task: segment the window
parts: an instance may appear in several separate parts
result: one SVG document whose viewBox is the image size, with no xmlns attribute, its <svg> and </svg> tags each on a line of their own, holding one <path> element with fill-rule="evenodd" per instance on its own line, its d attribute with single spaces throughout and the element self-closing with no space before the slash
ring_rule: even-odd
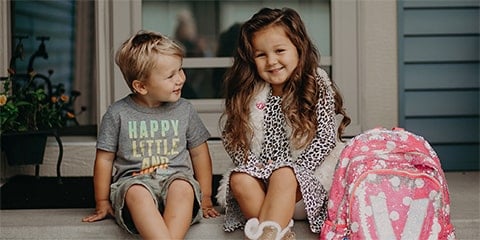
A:
<svg viewBox="0 0 480 240">
<path fill-rule="evenodd" d="M 89 99 L 97 110 L 92 122 L 98 124 L 103 114 L 112 102 L 125 96 L 129 91 L 123 80 L 120 72 L 114 63 L 114 53 L 123 41 L 142 28 L 142 1 L 74 1 L 77 3 L 92 4 L 93 12 L 90 16 L 81 20 L 85 21 L 88 17 L 96 27 L 84 28 L 81 35 L 89 37 L 95 48 L 90 57 L 86 56 L 85 60 L 97 67 L 90 76 L 94 83 L 89 86 L 92 90 L 93 96 Z M 346 134 L 351 136 L 360 133 L 359 102 L 360 98 L 358 60 L 358 31 L 357 14 L 359 10 L 357 1 L 330 1 L 329 20 L 330 38 L 329 45 L 319 47 L 322 52 L 322 64 L 330 66 L 332 79 L 336 82 L 343 94 L 347 111 L 352 119 L 352 123 L 347 129 Z M 80 167 L 73 165 L 72 170 L 66 169 L 65 174 L 91 175 L 91 168 L 85 168 L 83 164 L 87 161 L 94 159 L 94 149 L 95 139 L 91 137 L 75 137 L 62 138 L 64 146 L 70 149 L 64 152 L 69 155 L 63 157 L 74 163 L 81 163 Z M 199 98 L 191 100 L 214 137 L 219 137 L 218 121 L 223 105 L 222 98 Z M 2 32 L 7 33 L 6 37 L 0 39 L 0 49 L 12 49 L 10 25 L 10 7 L 11 1 L 0 1 L 0 25 Z M 227 68 L 230 64 L 228 58 L 187 58 L 184 63 L 192 69 L 203 68 Z M 214 168 L 222 169 L 225 157 L 221 144 L 211 144 L 212 159 L 221 160 L 214 163 Z M 264 5 L 274 2 L 244 1 L 217 1 L 223 4 L 231 4 L 229 16 L 236 20 L 235 4 L 246 2 L 257 4 L 255 11 Z M 0 57 L 0 75 L 6 76 L 10 55 L 5 52 Z M 56 152 L 57 146 L 51 145 L 52 151 L 46 150 L 45 162 L 56 162 Z M 318 25 L 325 29 L 317 20 L 305 19 L 308 14 L 301 12 L 302 18 L 315 29 Z M 55 163 L 51 168 L 46 167 L 41 171 L 49 171 L 55 174 Z M 0 175 L 6 176 L 5 171 L 11 174 L 16 174 L 12 169 L 1 168 L 5 170 Z M 314 14 L 320 10 L 312 8 L 305 11 Z M 212 1 L 192 1 L 202 5 Z M 301 1 L 290 1 L 274 1 L 282 3 L 288 2 L 293 3 Z M 219 31 L 225 29 L 226 24 L 218 28 Z M 318 4 L 317 1 L 304 1 Z M 329 41 L 320 40 L 321 44 Z M 185 2 L 183 1 L 170 1 L 174 2 Z M 361 27 L 366 23 L 360 23 Z"/>
<path fill-rule="evenodd" d="M 246 20 L 262 6 L 276 7 L 287 6 L 297 9 L 308 26 L 311 36 L 320 44 L 319 48 L 323 56 L 322 64 L 331 67 L 331 76 L 342 92 L 347 110 L 352 119 L 352 123 L 347 130 L 347 135 L 353 135 L 360 132 L 358 108 L 359 90 L 357 60 L 357 34 L 356 30 L 357 6 L 355 1 L 236 1 L 145 1 L 98 1 L 96 7 L 98 43 L 98 54 L 99 90 L 102 94 L 99 98 L 99 112 L 103 113 L 111 102 L 125 96 L 129 91 L 123 82 L 117 80 L 122 77 L 119 71 L 113 63 L 113 53 L 124 40 L 141 29 L 148 28 L 172 35 L 175 27 L 177 13 L 182 12 L 186 8 L 194 17 L 196 12 L 200 12 L 202 17 L 196 18 L 198 31 L 206 38 L 211 49 L 215 49 L 219 35 L 235 22 Z M 192 81 L 194 92 L 197 96 L 190 97 L 208 128 L 214 137 L 219 137 L 218 120 L 222 110 L 223 103 L 213 88 L 202 84 L 205 79 L 199 78 L 200 83 Z M 213 50 L 204 56 L 185 58 L 184 65 L 187 70 L 211 71 L 228 67 L 231 63 L 229 57 L 218 57 L 213 55 Z M 330 32 L 328 39 L 320 39 Z M 161 17 L 149 18 L 152 14 Z M 210 88 L 204 92 L 201 87 Z M 195 91 L 195 85 L 200 86 Z"/>
<path fill-rule="evenodd" d="M 213 1 L 203 2 L 193 1 L 143 0 L 142 5 L 142 29 L 158 31 L 167 35 L 183 44 L 187 51 L 184 67 L 187 75 L 187 79 L 182 96 L 191 99 L 222 98 L 221 87 L 223 74 L 230 64 L 241 24 L 258 11 L 261 4 L 276 8 L 289 7 L 296 9 L 302 14 L 309 33 L 322 54 L 322 58 L 328 67 L 330 56 L 330 1 L 262 1 Z"/>
<path fill-rule="evenodd" d="M 51 0 L 47 1 L 10 1 L 11 16 L 10 20 L 11 32 L 10 57 L 8 67 L 14 69 L 17 73 L 26 74 L 32 70 L 41 75 L 44 82 L 39 84 L 49 84 L 54 87 L 63 84 L 67 95 L 72 96 L 71 92 L 76 91 L 80 93 L 79 97 L 75 97 L 73 109 L 76 115 L 75 121 L 70 121 L 67 128 L 62 129 L 61 133 L 71 135 L 95 135 L 97 119 L 96 114 L 95 81 L 94 74 L 95 62 L 91 60 L 95 58 L 95 36 L 91 31 L 94 27 L 94 2 L 90 1 L 60 0 Z"/>
<path fill-rule="evenodd" d="M 221 110 L 222 86 L 222 77 L 227 67 L 231 65 L 233 48 L 237 37 L 240 24 L 247 20 L 263 6 L 274 8 L 290 7 L 298 11 L 304 21 L 309 34 L 321 53 L 321 65 L 331 74 L 331 11 L 330 1 L 304 1 L 300 0 L 274 1 L 207 1 L 203 2 L 195 1 L 143 0 L 141 5 L 142 19 L 141 28 L 161 32 L 183 43 L 188 52 L 184 62 L 184 67 L 187 75 L 187 79 L 182 96 L 191 99 L 197 107 L 204 118 L 208 118 L 207 124 L 218 123 L 218 114 Z M 209 130 L 215 132 L 214 136 L 218 136 L 218 126 L 210 125 Z"/>
<path fill-rule="evenodd" d="M 90 122 L 94 124 L 98 124 L 103 113 L 112 102 L 126 95 L 129 91 L 121 79 L 122 75 L 113 62 L 114 51 L 126 38 L 143 28 L 142 21 L 146 27 L 153 23 L 143 19 L 149 16 L 148 10 L 142 11 L 142 7 L 149 4 L 158 5 L 166 4 L 168 9 L 177 9 L 189 3 L 200 6 L 188 9 L 204 10 L 199 8 L 213 8 L 212 19 L 202 21 L 213 21 L 217 18 L 215 30 L 201 30 L 201 34 L 206 33 L 206 37 L 214 38 L 234 22 L 247 19 L 262 6 L 279 6 L 277 2 L 283 6 L 289 4 L 296 9 L 307 9 L 301 13 L 302 17 L 309 26 L 309 33 L 314 36 L 321 35 L 322 39 L 312 37 L 320 44 L 319 48 L 322 54 L 322 64 L 331 68 L 331 77 L 339 86 L 343 94 L 347 110 L 352 119 L 352 123 L 347 129 L 347 135 L 353 135 L 360 132 L 359 113 L 359 83 L 357 53 L 357 1 L 277 1 L 203 1 L 146 1 L 77 1 L 92 4 L 95 12 L 90 16 L 96 27 L 84 30 L 91 38 L 95 38 L 96 50 L 96 58 L 90 58 L 90 63 L 96 64 L 96 69 L 91 69 L 92 78 L 98 83 L 90 85 L 91 97 L 81 99 L 88 99 L 92 102 L 91 106 L 97 108 Z M 222 109 L 222 99 L 211 94 L 219 94 L 211 89 L 209 95 L 201 95 L 192 100 L 200 114 L 214 136 L 219 136 L 218 118 Z M 185 66 L 192 70 L 215 71 L 228 67 L 231 63 L 228 57 L 220 57 L 209 55 L 209 57 L 185 59 Z M 167 27 L 163 31 L 172 32 L 177 11 L 162 10 L 162 14 L 156 16 L 167 16 L 162 20 L 170 21 L 169 25 L 157 25 Z M 10 53 L 5 50 L 2 55 L 1 68 L 2 75 L 6 75 Z M 3 16 L 10 16 L 10 1 L 0 1 L 0 8 Z M 11 49 L 14 42 L 8 39 L 2 38 L 0 42 L 2 49 Z M 10 29 L 10 20 L 1 18 L 0 23 L 4 29 Z M 321 10 L 327 14 L 320 18 L 316 14 Z M 319 34 L 323 31 L 330 32 L 331 35 Z M 211 15 L 203 14 L 201 18 Z M 244 10 L 236 12 L 237 8 Z"/>
<path fill-rule="evenodd" d="M 82 79 L 94 79 L 97 84 L 85 84 L 92 89 L 92 95 L 81 99 L 90 101 L 93 113 L 88 123 L 97 124 L 108 105 L 128 93 L 128 89 L 122 81 L 118 81 L 122 77 L 113 60 L 113 53 L 124 40 L 132 34 L 145 27 L 172 33 L 177 13 L 181 7 L 190 6 L 186 9 L 203 12 L 201 19 L 205 19 L 208 15 L 210 20 L 201 20 L 204 27 L 212 21 L 213 30 L 201 28 L 199 32 L 212 39 L 211 44 L 216 43 L 220 33 L 235 22 L 247 19 L 262 6 L 291 6 L 298 10 L 308 26 L 310 35 L 318 42 L 322 57 L 322 64 L 331 68 L 331 77 L 339 86 L 343 94 L 347 110 L 353 121 L 347 130 L 348 136 L 360 132 L 359 113 L 359 87 L 357 53 L 357 1 L 261 1 L 145 1 L 75 1 L 79 3 L 90 3 L 95 12 L 90 14 L 90 18 L 96 26 L 95 32 L 92 27 L 83 30 L 82 36 L 90 36 L 91 42 L 96 39 L 96 58 L 91 56 L 83 59 L 95 64 L 97 69 Z M 222 106 L 221 94 L 208 84 L 204 85 L 210 89 L 208 91 L 196 90 L 198 94 L 192 101 L 203 118 L 209 125 L 209 129 L 214 136 L 218 136 L 218 119 Z M 187 58 L 184 63 L 186 68 L 197 71 L 212 71 L 223 70 L 231 64 L 230 58 L 221 56 L 214 56 L 212 51 L 208 57 L 198 58 Z M 149 14 L 153 14 L 149 7 L 156 9 L 158 14 L 170 19 L 168 24 L 155 24 L 156 19 L 149 23 Z M 0 3 L 3 17 L 9 15 L 9 1 Z M 9 56 L 3 54 L 2 65 L 2 71 L 5 76 L 8 66 Z M 14 42 L 2 38 L 1 42 L 3 49 L 10 49 Z M 2 28 L 9 32 L 10 21 L 1 21 Z M 213 9 L 211 13 L 205 14 L 204 9 Z M 302 7 L 302 2 L 307 4 Z M 323 34 L 322 31 L 330 34 Z"/>
</svg>

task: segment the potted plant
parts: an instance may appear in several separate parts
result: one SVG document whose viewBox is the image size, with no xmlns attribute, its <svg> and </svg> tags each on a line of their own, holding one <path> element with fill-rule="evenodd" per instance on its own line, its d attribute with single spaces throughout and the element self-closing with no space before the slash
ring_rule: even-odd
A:
<svg viewBox="0 0 480 240">
<path fill-rule="evenodd" d="M 9 76 L 1 79 L 3 83 L 3 89 L 0 88 L 0 124 L 1 142 L 2 150 L 6 152 L 7 162 L 11 165 L 42 164 L 46 142 L 48 134 L 58 137 L 55 129 L 65 126 L 69 120 L 75 120 L 75 115 L 72 108 L 74 99 L 81 93 L 75 91 L 72 96 L 66 96 L 63 83 L 52 87 L 48 78 L 33 71 L 28 74 L 16 74 L 13 69 L 9 69 Z M 61 142 L 57 139 L 60 145 Z"/>
</svg>

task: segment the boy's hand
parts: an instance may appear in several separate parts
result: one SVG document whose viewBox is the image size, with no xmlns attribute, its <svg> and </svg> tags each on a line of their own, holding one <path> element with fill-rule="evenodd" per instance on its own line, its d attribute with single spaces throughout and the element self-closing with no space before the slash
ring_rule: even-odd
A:
<svg viewBox="0 0 480 240">
<path fill-rule="evenodd" d="M 109 201 L 107 200 L 103 200 L 105 201 L 100 201 L 96 203 L 96 208 L 95 213 L 82 219 L 83 222 L 93 222 L 105 219 L 108 216 L 114 216 L 114 212 L 112 207 Z"/>
<path fill-rule="evenodd" d="M 203 217 L 206 218 L 214 218 L 221 215 L 217 211 L 213 206 L 210 196 L 203 196 L 202 199 L 202 205 Z"/>
</svg>

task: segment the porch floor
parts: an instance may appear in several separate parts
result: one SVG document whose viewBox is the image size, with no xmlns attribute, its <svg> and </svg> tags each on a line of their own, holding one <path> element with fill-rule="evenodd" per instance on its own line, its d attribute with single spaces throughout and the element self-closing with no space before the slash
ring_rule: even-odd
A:
<svg viewBox="0 0 480 240">
<path fill-rule="evenodd" d="M 139 236 L 130 235 L 119 228 L 113 219 L 92 223 L 82 223 L 81 218 L 89 214 L 94 210 L 89 208 L 81 209 L 65 209 L 40 209 L 0 210 L 0 239 L 140 239 Z M 479 172 L 446 172 L 451 198 L 451 218 L 456 229 L 457 239 L 480 239 L 480 201 Z M 225 233 L 221 228 L 223 216 L 215 219 L 205 219 L 201 223 L 193 225 L 187 234 L 186 239 L 243 239 L 243 232 L 239 230 L 232 233 Z M 318 239 L 318 235 L 310 233 L 307 222 L 301 221 L 296 221 L 294 227 L 298 239 Z"/>
</svg>

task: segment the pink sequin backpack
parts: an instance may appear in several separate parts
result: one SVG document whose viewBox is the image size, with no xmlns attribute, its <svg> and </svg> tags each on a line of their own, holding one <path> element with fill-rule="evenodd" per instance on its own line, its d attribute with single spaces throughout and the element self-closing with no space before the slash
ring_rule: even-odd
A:
<svg viewBox="0 0 480 240">
<path fill-rule="evenodd" d="M 454 228 L 450 220 L 450 202 L 447 184 L 441 165 L 436 153 L 425 139 L 400 128 L 390 130 L 383 128 L 375 128 L 367 131 L 351 139 L 342 152 L 334 174 L 333 182 L 329 195 L 328 214 L 318 239 L 399 239 L 455 239 Z"/>
</svg>

